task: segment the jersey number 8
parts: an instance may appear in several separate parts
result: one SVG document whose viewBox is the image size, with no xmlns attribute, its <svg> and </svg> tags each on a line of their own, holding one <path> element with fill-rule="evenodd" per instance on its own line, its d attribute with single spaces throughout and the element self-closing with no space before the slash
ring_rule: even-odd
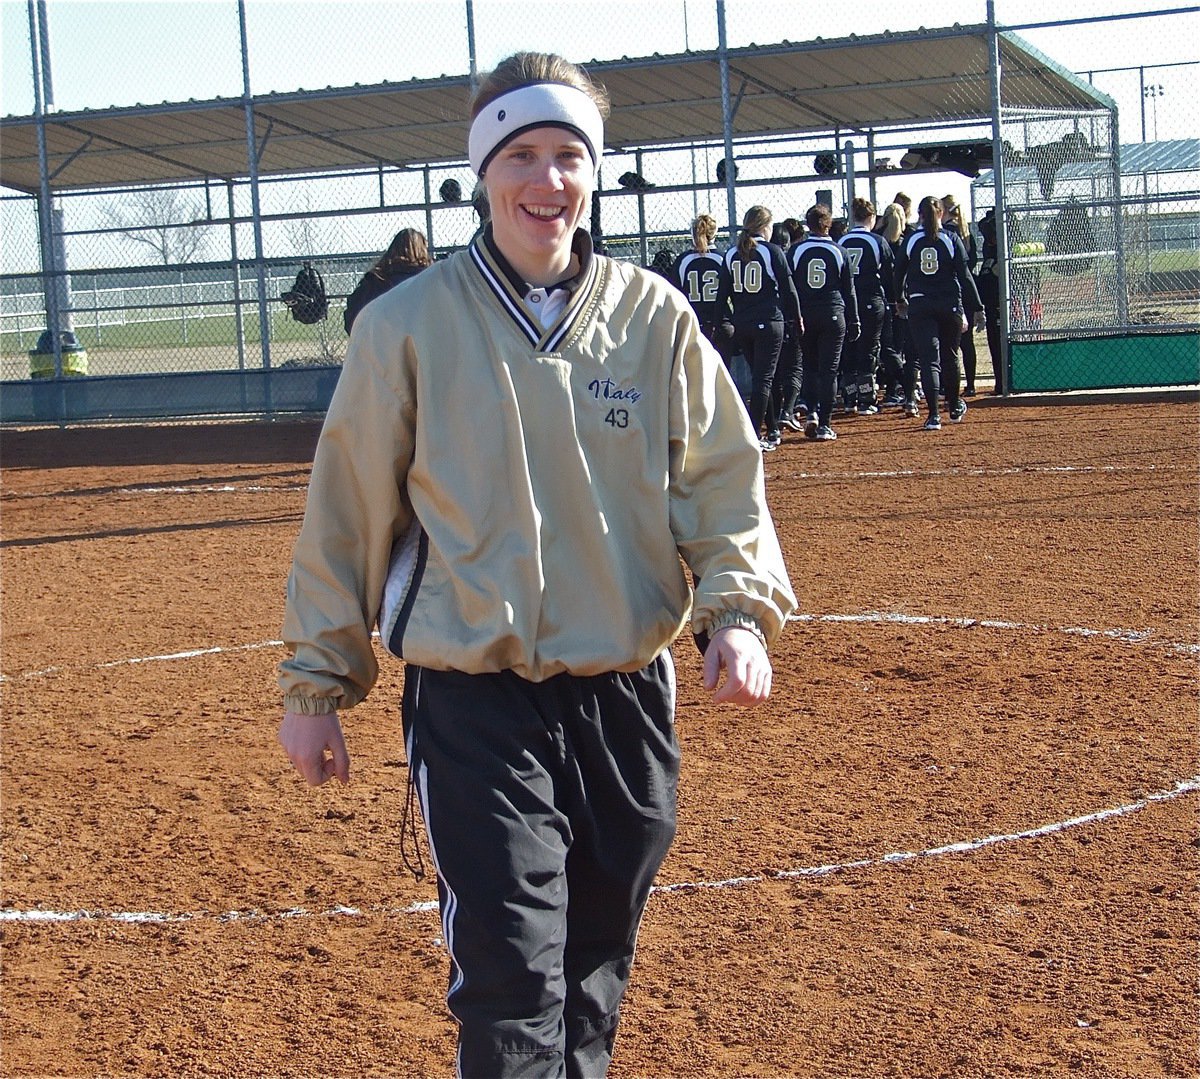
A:
<svg viewBox="0 0 1200 1079">
<path fill-rule="evenodd" d="M 933 275 L 937 273 L 939 265 L 938 251 L 931 247 L 926 247 L 920 251 L 919 267 L 920 271 L 927 275 Z"/>
</svg>

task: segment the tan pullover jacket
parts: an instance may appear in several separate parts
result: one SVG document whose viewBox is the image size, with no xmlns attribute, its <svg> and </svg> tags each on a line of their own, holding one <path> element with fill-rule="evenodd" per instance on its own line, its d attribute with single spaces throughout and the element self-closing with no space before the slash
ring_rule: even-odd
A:
<svg viewBox="0 0 1200 1079">
<path fill-rule="evenodd" d="M 544 328 L 479 239 L 469 247 L 374 301 L 360 313 L 317 448 L 303 525 L 295 548 L 282 635 L 293 655 L 279 666 L 285 709 L 312 715 L 350 708 L 366 697 L 378 674 L 370 634 L 377 623 L 388 651 L 420 666 L 482 674 L 506 669 L 535 682 L 563 672 L 585 675 L 647 666 L 690 621 L 697 634 L 742 624 L 774 642 L 795 602 L 765 500 L 761 455 L 737 391 L 683 296 L 658 275 L 587 253 L 582 280 L 550 327 Z M 681 558 L 697 581 L 694 597 Z"/>
</svg>

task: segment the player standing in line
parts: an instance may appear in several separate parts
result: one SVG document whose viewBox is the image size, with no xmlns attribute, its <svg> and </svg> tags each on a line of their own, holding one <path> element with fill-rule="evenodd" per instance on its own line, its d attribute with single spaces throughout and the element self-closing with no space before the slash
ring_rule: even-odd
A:
<svg viewBox="0 0 1200 1079">
<path fill-rule="evenodd" d="M 899 303 L 894 303 L 887 311 L 881 343 L 885 367 L 893 381 L 906 417 L 915 418 L 920 414 L 917 396 L 917 384 L 918 362 L 909 330 L 909 322 L 906 311 L 901 311 Z M 893 258 L 893 265 L 904 243 L 912 233 L 906 226 L 904 207 L 894 201 L 886 206 L 878 224 L 879 234 L 888 242 Z M 885 406 L 896 402 L 894 396 L 885 400 Z M 898 299 L 893 281 L 893 299 Z"/>
<path fill-rule="evenodd" d="M 1001 346 L 1000 303 L 997 226 L 994 209 L 989 209 L 977 224 L 982 238 L 981 261 L 976 279 L 977 289 L 984 307 L 986 336 L 995 380 L 993 394 L 1001 394 L 1003 386 L 1003 368 L 1004 358 Z"/>
<path fill-rule="evenodd" d="M 805 437 L 819 441 L 834 441 L 837 437 L 831 421 L 843 344 L 859 337 L 859 320 L 849 257 L 829 235 L 832 217 L 829 206 L 818 204 L 809 209 L 806 215 L 809 237 L 791 249 L 792 279 L 799 297 L 804 326 L 802 341 L 805 395 L 809 411 L 805 425 Z M 810 386 L 817 388 L 814 396 Z"/>
<path fill-rule="evenodd" d="M 877 414 L 875 376 L 880 354 L 881 335 L 887 308 L 893 303 L 894 267 L 890 245 L 873 231 L 876 219 L 875 207 L 868 199 L 858 197 L 853 200 L 851 214 L 854 225 L 838 242 L 849 258 L 861 327 L 860 336 L 850 345 L 851 371 L 857 381 L 857 412 L 861 415 Z"/>
<path fill-rule="evenodd" d="M 921 229 L 905 242 L 897 258 L 895 269 L 898 306 L 907 310 L 910 330 L 920 361 L 921 376 L 928 414 L 924 429 L 930 431 L 941 430 L 939 396 L 944 384 L 951 423 L 964 420 L 967 407 L 960 394 L 959 348 L 962 333 L 970 328 L 967 311 L 977 312 L 977 320 L 982 323 L 982 308 L 974 281 L 967 267 L 965 250 L 959 238 L 941 228 L 942 206 L 940 199 L 927 195 L 919 205 Z M 947 369 L 943 378 L 943 363 Z"/>
<path fill-rule="evenodd" d="M 951 193 L 942 198 L 942 222 L 944 230 L 957 236 L 962 242 L 966 257 L 967 267 L 979 288 L 975 272 L 979 259 L 978 249 L 975 238 L 970 229 L 961 206 Z M 974 396 L 976 392 L 977 353 L 973 334 L 969 326 L 961 338 L 961 353 L 965 385 L 963 396 Z M 975 312 L 968 309 L 966 313 L 973 320 Z"/>
<path fill-rule="evenodd" d="M 778 414 L 771 408 L 773 383 L 783 344 L 785 318 L 797 323 L 802 322 L 799 307 L 783 251 L 767 240 L 771 233 L 772 215 L 764 206 L 753 206 L 746 212 L 737 245 L 725 252 L 719 305 L 729 301 L 732 305 L 735 349 L 740 350 L 751 368 L 752 384 L 749 408 L 751 424 L 764 452 L 776 450 L 781 442 Z"/>
<path fill-rule="evenodd" d="M 712 249 L 718 230 L 716 219 L 706 212 L 697 216 L 692 224 L 693 249 L 680 255 L 670 270 L 669 279 L 683 291 L 699 320 L 703 334 L 716 348 L 727 368 L 732 375 L 733 338 L 734 332 L 728 302 L 718 307 L 723 260 L 721 254 Z"/>
<path fill-rule="evenodd" d="M 659 275 L 594 255 L 586 224 L 602 152 L 606 95 L 575 64 L 544 54 L 520 52 L 483 79 L 474 97 L 468 158 L 487 188 L 491 221 L 470 245 L 369 304 L 359 316 L 316 452 L 303 526 L 295 546 L 283 635 L 292 656 L 279 666 L 285 710 L 278 737 L 294 766 L 310 784 L 349 779 L 349 757 L 337 713 L 362 701 L 377 679 L 374 624 L 386 649 L 406 661 L 402 713 L 411 778 L 426 823 L 450 961 L 449 1007 L 460 1023 L 456 1070 L 465 1077 L 602 1076 L 608 1069 L 643 905 L 674 834 L 679 756 L 673 722 L 675 690 L 670 644 L 685 626 L 706 640 L 702 680 L 717 701 L 751 706 L 768 698 L 772 677 L 767 652 L 795 604 L 765 500 L 762 459 L 736 390 L 683 295 Z"/>
<path fill-rule="evenodd" d="M 796 326 L 790 326 L 790 332 L 786 333 L 780 361 L 780 365 L 784 373 L 782 378 L 776 378 L 774 385 L 778 385 L 777 408 L 781 425 L 799 433 L 804 431 L 804 421 L 808 410 L 802 398 L 803 388 L 803 369 L 800 338 Z M 779 246 L 786 252 L 807 237 L 808 231 L 804 223 L 795 218 L 785 218 L 782 224 L 788 235 L 788 244 Z"/>
</svg>

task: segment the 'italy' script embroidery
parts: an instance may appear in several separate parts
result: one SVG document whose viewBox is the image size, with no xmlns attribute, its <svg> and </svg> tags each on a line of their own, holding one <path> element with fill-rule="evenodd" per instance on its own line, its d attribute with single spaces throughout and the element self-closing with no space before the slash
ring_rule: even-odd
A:
<svg viewBox="0 0 1200 1079">
<path fill-rule="evenodd" d="M 588 386 L 589 391 L 593 393 L 594 399 L 617 400 L 625 400 L 631 403 L 638 401 L 643 394 L 635 387 L 624 389 L 617 387 L 610 378 L 592 380 Z"/>
</svg>

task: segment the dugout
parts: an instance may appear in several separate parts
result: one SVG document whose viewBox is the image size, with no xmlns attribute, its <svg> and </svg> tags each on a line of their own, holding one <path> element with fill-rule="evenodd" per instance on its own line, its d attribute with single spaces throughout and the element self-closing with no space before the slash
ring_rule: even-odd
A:
<svg viewBox="0 0 1200 1079">
<path fill-rule="evenodd" d="M 1034 112 L 1018 114 L 1024 153 L 1009 153 L 1003 177 L 1011 254 L 1009 327 L 1011 386 L 1015 392 L 1116 388 L 1134 385 L 1193 385 L 1200 381 L 1200 353 L 1195 326 L 1200 285 L 1200 241 L 1195 210 L 1200 183 L 1200 138 L 1121 144 L 1110 158 L 1098 148 L 1110 140 L 1102 118 L 1085 125 L 1064 125 L 1061 117 Z M 989 169 L 971 185 L 976 205 L 995 206 L 997 174 Z"/>
<path fill-rule="evenodd" d="M 76 112 L 47 112 L 0 119 L 0 182 L 38 222 L 39 269 L 2 279 L 5 357 L 48 322 L 78 333 L 90 356 L 88 377 L 42 379 L 37 398 L 28 374 L 6 362 L 0 384 L 0 422 L 9 423 L 320 411 L 326 406 L 346 344 L 336 317 L 311 328 L 291 326 L 278 299 L 303 261 L 311 260 L 325 276 L 335 306 L 364 267 L 365 250 L 338 251 L 316 244 L 286 253 L 275 241 L 290 225 L 415 217 L 439 253 L 464 245 L 475 227 L 464 158 L 469 74 L 437 79 Z M 586 63 L 613 97 L 594 229 L 618 255 L 649 263 L 651 249 L 682 234 L 703 197 L 732 228 L 753 201 L 807 199 L 827 191 L 836 204 L 885 182 L 885 194 L 915 171 L 947 171 L 945 162 L 912 160 L 909 147 L 936 139 L 985 145 L 992 154 L 950 167 L 995 171 L 992 200 L 1004 201 L 1008 166 L 1042 130 L 1027 119 L 1087 132 L 1101 173 L 1118 168 L 1116 104 L 1099 90 L 1046 57 L 993 19 L 989 23 L 797 43 L 789 42 Z M 199 217 L 169 223 L 174 230 L 205 229 L 221 240 L 221 258 L 156 267 L 105 264 L 87 253 L 108 229 L 78 225 L 88 201 L 109 193 L 188 191 L 204 207 Z M 1121 214 L 1115 212 L 1112 239 L 1116 280 L 1123 281 Z M 1116 297 L 1113 323 L 1124 336 L 1139 333 L 1122 315 L 1127 304 Z M 1115 206 L 1121 199 L 1115 178 L 1102 196 Z M 320 201 L 296 199 L 300 192 L 320 192 Z M 646 183 L 618 183 L 629 172 Z"/>
</svg>

